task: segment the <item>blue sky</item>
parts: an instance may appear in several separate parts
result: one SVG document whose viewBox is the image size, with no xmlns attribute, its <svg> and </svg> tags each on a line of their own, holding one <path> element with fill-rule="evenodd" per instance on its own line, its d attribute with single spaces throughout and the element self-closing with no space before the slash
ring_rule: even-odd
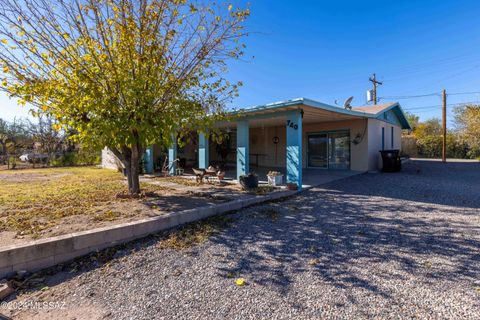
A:
<svg viewBox="0 0 480 320">
<path fill-rule="evenodd" d="M 248 25 L 251 35 L 246 39 L 247 49 L 243 61 L 232 63 L 228 77 L 232 80 L 242 80 L 244 84 L 239 97 L 228 107 L 246 107 L 299 97 L 306 97 L 331 104 L 337 100 L 340 105 L 350 96 L 355 96 L 352 105 L 365 105 L 365 91 L 372 86 L 368 79 L 374 71 L 383 83 L 378 92 L 379 97 L 413 96 L 440 92 L 443 88 L 452 93 L 480 91 L 480 27 L 478 20 L 480 13 L 480 1 L 426 0 L 408 1 L 315 1 L 311 0 L 295 1 L 278 0 L 274 1 L 259 0 L 250 2 L 251 16 Z M 424 119 L 441 115 L 441 99 L 438 95 L 412 99 L 384 98 L 380 102 L 398 100 L 405 110 L 410 110 Z M 4 96 L 0 96 L 0 117 L 9 119 L 26 115 L 26 111 Z M 452 95 L 448 97 L 448 104 L 475 101 L 480 101 L 480 94 Z"/>
</svg>

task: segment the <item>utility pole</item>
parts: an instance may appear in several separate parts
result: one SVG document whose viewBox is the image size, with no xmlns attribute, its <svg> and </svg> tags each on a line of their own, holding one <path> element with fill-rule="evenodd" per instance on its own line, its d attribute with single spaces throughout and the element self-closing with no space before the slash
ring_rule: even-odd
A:
<svg viewBox="0 0 480 320">
<path fill-rule="evenodd" d="M 376 80 L 376 74 L 374 73 L 372 77 L 369 78 L 369 82 L 370 80 L 373 84 L 373 95 L 374 105 L 378 104 L 377 103 L 377 85 L 382 85 L 383 83 Z"/>
<path fill-rule="evenodd" d="M 442 129 L 443 133 L 442 150 L 442 162 L 446 164 L 446 143 L 447 135 L 446 116 L 446 105 L 447 107 L 446 98 L 447 98 L 446 92 L 445 88 L 442 92 Z"/>
</svg>

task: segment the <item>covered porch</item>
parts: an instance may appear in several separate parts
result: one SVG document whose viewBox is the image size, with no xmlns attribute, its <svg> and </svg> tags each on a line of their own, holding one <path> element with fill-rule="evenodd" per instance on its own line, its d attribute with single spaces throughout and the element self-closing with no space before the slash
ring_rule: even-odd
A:
<svg viewBox="0 0 480 320">
<path fill-rule="evenodd" d="M 278 171 L 284 175 L 283 183 L 294 183 L 299 188 L 317 185 L 366 171 L 368 167 L 366 133 L 366 120 L 365 113 L 322 104 L 314 101 L 303 99 L 297 99 L 234 112 L 232 121 L 217 124 L 227 137 L 221 146 L 204 134 L 199 133 L 193 146 L 188 147 L 191 154 L 186 157 L 199 168 L 204 169 L 211 165 L 222 167 L 226 172 L 226 178 L 237 180 L 240 176 L 253 172 L 258 175 L 260 181 L 266 181 L 268 171 Z M 179 158 L 179 147 L 173 144 L 168 151 L 169 166 L 172 174 L 176 173 L 175 168 L 178 164 L 172 160 Z"/>
<path fill-rule="evenodd" d="M 333 170 L 311 169 L 306 168 L 302 170 L 303 175 L 302 180 L 302 188 L 308 188 L 335 181 L 339 180 L 359 174 L 363 173 L 359 171 L 347 170 Z M 264 184 L 268 183 L 267 175 L 270 170 L 264 167 L 256 167 L 252 166 L 251 171 L 258 175 L 259 183 Z M 236 172 L 235 167 L 226 171 L 225 179 L 227 180 L 236 181 Z M 279 169 L 280 172 L 285 175 L 286 173 L 283 169 Z"/>
</svg>

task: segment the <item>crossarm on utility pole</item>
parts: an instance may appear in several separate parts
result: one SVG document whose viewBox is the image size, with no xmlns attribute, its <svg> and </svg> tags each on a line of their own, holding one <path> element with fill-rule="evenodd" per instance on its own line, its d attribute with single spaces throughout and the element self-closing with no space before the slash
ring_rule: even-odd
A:
<svg viewBox="0 0 480 320">
<path fill-rule="evenodd" d="M 377 103 L 377 86 L 384 84 L 381 82 L 376 80 L 376 74 L 374 73 L 372 77 L 369 78 L 369 82 L 370 80 L 373 84 L 373 95 L 374 105 L 378 104 Z"/>
</svg>

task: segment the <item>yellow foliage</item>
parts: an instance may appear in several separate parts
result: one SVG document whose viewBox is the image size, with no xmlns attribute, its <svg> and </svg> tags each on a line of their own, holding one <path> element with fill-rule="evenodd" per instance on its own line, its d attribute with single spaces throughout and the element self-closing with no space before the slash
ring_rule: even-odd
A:
<svg viewBox="0 0 480 320">
<path fill-rule="evenodd" d="M 41 105 L 48 101 L 49 114 L 64 127 L 71 127 L 77 134 L 77 138 L 87 145 L 104 146 L 124 150 L 138 146 L 142 149 L 154 143 L 165 146 L 171 144 L 173 127 L 179 131 L 192 128 L 217 130 L 214 126 L 215 121 L 226 119 L 224 112 L 225 102 L 237 95 L 238 87 L 227 82 L 223 74 L 226 70 L 226 57 L 239 58 L 244 50 L 238 40 L 244 36 L 244 23 L 248 15 L 248 10 L 237 10 L 230 12 L 203 2 L 192 4 L 186 1 L 146 1 L 146 10 L 139 10 L 135 0 L 120 1 L 87 1 L 80 6 L 64 8 L 71 19 L 47 23 L 45 17 L 57 16 L 58 6 L 35 8 L 28 6 L 17 8 L 11 0 L 12 12 L 19 12 L 19 21 L 26 20 L 30 26 L 42 25 L 41 33 L 14 23 L 11 38 L 20 50 L 5 50 L 0 53 L 0 62 L 15 70 L 10 76 L 9 94 L 34 105 Z M 23 71 L 10 61 L 24 61 L 35 64 Z M 11 24 L 7 19 L 0 17 L 0 23 Z M 9 73 L 10 69 L 4 67 L 4 73 Z M 227 9 L 233 11 L 232 4 Z"/>
</svg>

